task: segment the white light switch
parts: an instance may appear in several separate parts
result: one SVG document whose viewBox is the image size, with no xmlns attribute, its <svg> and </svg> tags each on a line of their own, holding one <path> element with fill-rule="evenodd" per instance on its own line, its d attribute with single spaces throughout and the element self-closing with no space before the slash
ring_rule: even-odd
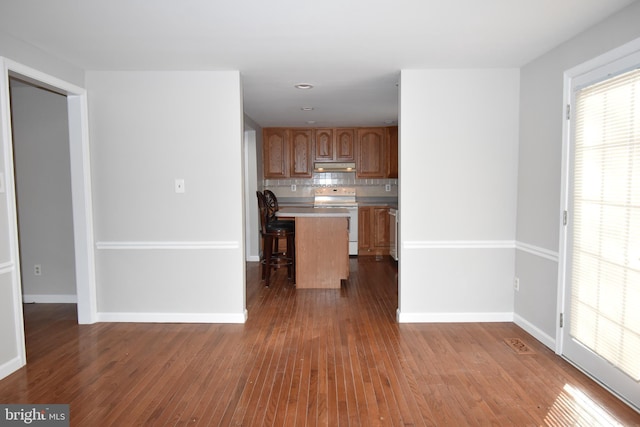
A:
<svg viewBox="0 0 640 427">
<path fill-rule="evenodd" d="M 184 179 L 175 179 L 174 188 L 175 186 L 175 193 L 184 193 L 185 191 L 185 184 Z"/>
</svg>

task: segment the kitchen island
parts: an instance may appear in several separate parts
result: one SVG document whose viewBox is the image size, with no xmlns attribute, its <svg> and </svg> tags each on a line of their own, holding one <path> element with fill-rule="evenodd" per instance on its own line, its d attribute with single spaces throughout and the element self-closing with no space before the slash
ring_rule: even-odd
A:
<svg viewBox="0 0 640 427">
<path fill-rule="evenodd" d="M 295 229 L 296 287 L 300 289 L 319 288 L 341 288 L 341 281 L 349 278 L 349 210 L 340 208 L 282 207 L 275 215 L 279 217 L 295 218 Z"/>
</svg>

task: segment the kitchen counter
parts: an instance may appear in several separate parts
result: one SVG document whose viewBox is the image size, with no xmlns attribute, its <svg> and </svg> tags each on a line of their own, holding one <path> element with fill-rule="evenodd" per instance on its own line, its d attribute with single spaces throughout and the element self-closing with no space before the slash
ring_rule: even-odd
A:
<svg viewBox="0 0 640 427">
<path fill-rule="evenodd" d="M 397 198 L 375 198 L 363 197 L 361 198 L 357 198 L 356 203 L 360 206 L 385 206 L 393 208 L 398 208 L 398 202 Z M 280 208 L 292 208 L 290 207 L 310 208 L 314 206 L 313 200 L 302 199 L 296 200 L 291 199 L 283 201 L 279 200 L 279 204 Z"/>
<path fill-rule="evenodd" d="M 399 203 L 395 202 L 387 202 L 389 201 L 384 202 L 368 201 L 366 202 L 358 202 L 358 206 L 360 207 L 375 206 L 380 207 L 378 206 L 393 208 L 397 209 Z"/>
<path fill-rule="evenodd" d="M 279 217 L 293 217 L 295 221 L 295 228 L 296 288 L 300 289 L 321 288 L 341 288 L 341 280 L 347 280 L 349 276 L 349 243 L 348 222 L 349 213 L 347 209 L 335 208 L 289 207 L 282 207 L 275 215 Z"/>
<path fill-rule="evenodd" d="M 275 216 L 282 217 L 291 217 L 295 218 L 300 217 L 348 217 L 350 212 L 346 209 L 338 208 L 315 208 L 311 206 L 287 206 L 279 209 Z"/>
</svg>

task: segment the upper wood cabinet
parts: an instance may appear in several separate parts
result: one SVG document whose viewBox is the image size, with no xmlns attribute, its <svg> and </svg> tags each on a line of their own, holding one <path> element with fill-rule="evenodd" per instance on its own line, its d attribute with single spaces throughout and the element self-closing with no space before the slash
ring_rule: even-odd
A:
<svg viewBox="0 0 640 427">
<path fill-rule="evenodd" d="M 353 162 L 355 159 L 355 129 L 351 128 L 319 128 L 314 130 L 314 144 L 315 148 L 314 155 L 314 161 L 319 162 Z"/>
<path fill-rule="evenodd" d="M 335 147 L 334 138 L 334 129 L 314 129 L 314 137 L 315 145 L 314 156 L 314 160 L 318 162 L 326 162 L 334 160 L 334 145 Z"/>
<path fill-rule="evenodd" d="M 398 156 L 398 126 L 388 127 L 388 153 L 387 160 L 388 167 L 387 178 L 398 178 L 398 167 L 399 163 Z"/>
<path fill-rule="evenodd" d="M 385 178 L 388 172 L 387 157 L 387 132 L 386 128 L 357 128 L 356 155 L 356 173 L 358 177 L 369 178 Z"/>
<path fill-rule="evenodd" d="M 311 177 L 313 170 L 312 154 L 313 152 L 313 131 L 310 129 L 290 129 L 290 135 L 291 141 L 290 145 L 291 155 L 290 159 L 291 159 L 290 177 Z"/>
<path fill-rule="evenodd" d="M 281 128 L 265 128 L 263 131 L 263 150 L 264 178 L 285 178 L 296 177 L 309 178 L 312 176 L 313 168 L 312 156 L 313 150 L 313 133 L 311 129 Z"/>
<path fill-rule="evenodd" d="M 351 162 L 355 161 L 355 129 L 347 128 L 340 128 L 335 130 L 335 160 L 339 162 Z"/>
<path fill-rule="evenodd" d="M 284 128 L 265 128 L 263 131 L 263 154 L 264 174 L 265 178 L 285 178 L 289 177 L 289 163 L 288 130 Z"/>
<path fill-rule="evenodd" d="M 263 128 L 264 177 L 268 179 L 275 178 L 309 178 L 313 176 L 313 162 L 356 162 L 356 177 L 361 178 L 398 178 L 398 127 L 373 127 L 371 128 Z"/>
</svg>

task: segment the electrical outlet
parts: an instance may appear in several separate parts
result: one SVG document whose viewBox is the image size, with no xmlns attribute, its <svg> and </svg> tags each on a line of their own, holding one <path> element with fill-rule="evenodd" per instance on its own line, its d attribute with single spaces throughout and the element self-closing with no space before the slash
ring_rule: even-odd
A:
<svg viewBox="0 0 640 427">
<path fill-rule="evenodd" d="M 386 184 L 385 187 L 385 191 L 387 192 L 391 191 L 391 186 L 390 184 Z"/>
<path fill-rule="evenodd" d="M 175 179 L 174 185 L 175 189 L 175 193 L 184 193 L 185 191 L 185 184 L 184 179 Z"/>
<path fill-rule="evenodd" d="M 297 185 L 293 184 L 291 186 L 291 191 L 294 192 L 296 191 L 296 186 Z"/>
<path fill-rule="evenodd" d="M 42 271 L 41 266 L 40 264 L 36 264 L 35 266 L 34 264 L 34 275 L 36 276 L 40 276 L 42 275 Z"/>
<path fill-rule="evenodd" d="M 520 281 L 518 277 L 515 277 L 514 280 L 514 290 L 519 291 L 520 287 Z"/>
</svg>

